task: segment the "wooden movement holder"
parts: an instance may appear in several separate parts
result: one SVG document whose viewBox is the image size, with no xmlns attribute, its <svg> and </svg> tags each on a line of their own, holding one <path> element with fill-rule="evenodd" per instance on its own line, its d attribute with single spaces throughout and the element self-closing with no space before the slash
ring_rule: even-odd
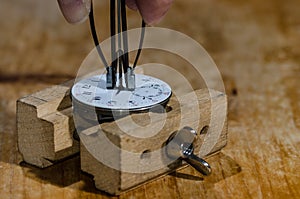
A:
<svg viewBox="0 0 300 199">
<path fill-rule="evenodd" d="M 130 165 L 130 163 L 134 163 L 133 167 L 139 164 L 141 169 L 147 169 L 147 162 L 152 161 L 162 162 L 166 160 L 165 153 L 158 154 L 157 157 L 149 157 L 150 152 L 159 150 L 166 142 L 172 133 L 182 128 L 179 124 L 182 119 L 184 120 L 184 125 L 194 128 L 198 126 L 198 133 L 195 143 L 195 153 L 203 157 L 219 152 L 226 144 L 227 138 L 227 114 L 224 115 L 226 121 L 214 122 L 215 125 L 210 126 L 212 108 L 211 104 L 214 103 L 214 111 L 218 112 L 227 111 L 227 99 L 225 94 L 217 91 L 204 89 L 196 91 L 197 101 L 191 101 L 191 94 L 184 96 L 181 100 L 180 106 L 175 95 L 170 100 L 166 109 L 166 120 L 164 125 L 159 132 L 154 135 L 147 138 L 140 138 L 144 136 L 152 135 L 151 129 L 158 129 L 161 122 L 159 117 L 151 117 L 151 127 L 148 126 L 150 122 L 149 113 L 140 113 L 129 116 L 110 122 L 103 122 L 100 129 L 98 125 L 90 125 L 88 121 L 84 121 L 87 127 L 78 133 L 81 139 L 81 143 L 74 138 L 74 134 L 75 130 L 72 111 L 72 105 L 70 95 L 70 89 L 72 85 L 72 81 L 64 84 L 51 87 L 46 89 L 22 98 L 17 101 L 17 118 L 18 146 L 25 162 L 42 168 L 50 166 L 54 164 L 58 161 L 80 152 L 81 164 L 81 170 L 90 174 L 94 177 L 95 184 L 96 188 L 117 196 L 122 192 L 153 179 L 185 166 L 180 160 L 152 172 L 140 173 L 134 173 L 124 172 L 124 165 Z M 115 146 L 123 150 L 116 151 L 107 149 L 108 157 L 112 157 L 118 161 L 118 169 L 116 170 L 104 164 L 96 159 L 89 151 L 93 150 L 93 154 L 103 154 L 102 150 L 104 142 L 101 136 L 105 135 Z M 200 119 L 195 120 L 192 116 L 195 112 L 194 107 L 196 103 L 200 113 Z M 209 137 L 216 137 L 213 135 L 218 129 L 222 129 L 221 135 L 214 139 L 203 139 Z M 132 157 L 122 151 L 129 151 L 140 155 Z M 203 154 L 203 152 L 208 150 L 202 146 L 209 146 L 211 150 L 207 153 Z M 125 126 L 127 133 L 122 132 Z M 133 120 L 137 125 L 131 125 Z M 141 127 L 147 127 L 141 131 Z M 88 142 L 89 149 L 86 148 Z M 189 110 L 183 112 L 180 110 Z M 141 135 L 137 137 L 132 135 Z M 218 120 L 218 117 L 213 119 Z M 119 127 L 121 123 L 122 128 Z"/>
</svg>

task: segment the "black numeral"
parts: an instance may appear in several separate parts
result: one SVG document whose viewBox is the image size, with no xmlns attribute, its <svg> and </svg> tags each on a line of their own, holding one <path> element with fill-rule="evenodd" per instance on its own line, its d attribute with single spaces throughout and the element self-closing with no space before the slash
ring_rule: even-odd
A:
<svg viewBox="0 0 300 199">
<path fill-rule="evenodd" d="M 89 89 L 91 86 L 92 85 L 86 84 L 82 86 L 82 88 Z"/>
</svg>

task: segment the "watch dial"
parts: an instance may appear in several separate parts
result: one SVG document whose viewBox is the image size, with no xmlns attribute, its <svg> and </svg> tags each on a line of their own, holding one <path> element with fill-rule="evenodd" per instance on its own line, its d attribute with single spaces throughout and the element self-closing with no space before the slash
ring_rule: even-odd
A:
<svg viewBox="0 0 300 199">
<path fill-rule="evenodd" d="M 106 89 L 106 75 L 104 74 L 90 77 L 79 81 L 73 86 L 71 91 L 73 99 L 74 99 L 83 104 L 102 109 L 117 110 L 134 110 L 143 109 L 148 107 L 152 107 L 156 105 L 164 102 L 168 100 L 172 94 L 170 86 L 168 84 L 161 80 L 147 75 L 135 74 L 136 86 L 135 90 L 131 91 L 122 89 Z M 119 85 L 119 82 L 116 83 Z"/>
</svg>

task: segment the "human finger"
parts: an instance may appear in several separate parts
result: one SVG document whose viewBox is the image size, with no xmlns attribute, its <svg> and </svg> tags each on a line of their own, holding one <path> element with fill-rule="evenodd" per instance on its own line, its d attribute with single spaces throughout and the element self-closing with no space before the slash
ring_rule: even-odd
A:
<svg viewBox="0 0 300 199">
<path fill-rule="evenodd" d="M 131 9 L 137 11 L 138 9 L 136 2 L 136 0 L 126 0 L 126 5 Z"/>
<path fill-rule="evenodd" d="M 65 18 L 68 22 L 73 24 L 83 22 L 88 17 L 91 7 L 91 0 L 57 0 L 60 8 Z"/>
<path fill-rule="evenodd" d="M 137 7 L 142 16 L 144 20 L 147 24 L 152 25 L 157 23 L 165 16 L 171 5 L 173 1 L 174 0 L 135 0 Z"/>
</svg>

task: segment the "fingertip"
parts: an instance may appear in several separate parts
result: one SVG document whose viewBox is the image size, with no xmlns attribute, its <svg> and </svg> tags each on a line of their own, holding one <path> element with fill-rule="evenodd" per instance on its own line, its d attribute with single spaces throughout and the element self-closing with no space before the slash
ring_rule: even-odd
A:
<svg viewBox="0 0 300 199">
<path fill-rule="evenodd" d="M 164 16 L 158 17 L 144 16 L 143 19 L 147 25 L 152 26 L 156 25 L 157 24 L 162 20 Z"/>
<path fill-rule="evenodd" d="M 86 20 L 88 17 L 91 7 L 91 0 L 58 0 L 58 3 L 63 15 L 67 21 L 68 22 L 72 24 L 77 24 L 82 22 Z"/>
<path fill-rule="evenodd" d="M 170 8 L 173 1 L 174 0 L 147 0 L 149 1 L 143 0 L 135 0 L 138 8 L 145 22 L 149 25 L 154 25 L 160 22 L 166 14 L 169 9 Z"/>
<path fill-rule="evenodd" d="M 138 9 L 137 5 L 135 0 L 126 0 L 126 3 L 127 7 L 133 10 L 137 11 Z"/>
</svg>

